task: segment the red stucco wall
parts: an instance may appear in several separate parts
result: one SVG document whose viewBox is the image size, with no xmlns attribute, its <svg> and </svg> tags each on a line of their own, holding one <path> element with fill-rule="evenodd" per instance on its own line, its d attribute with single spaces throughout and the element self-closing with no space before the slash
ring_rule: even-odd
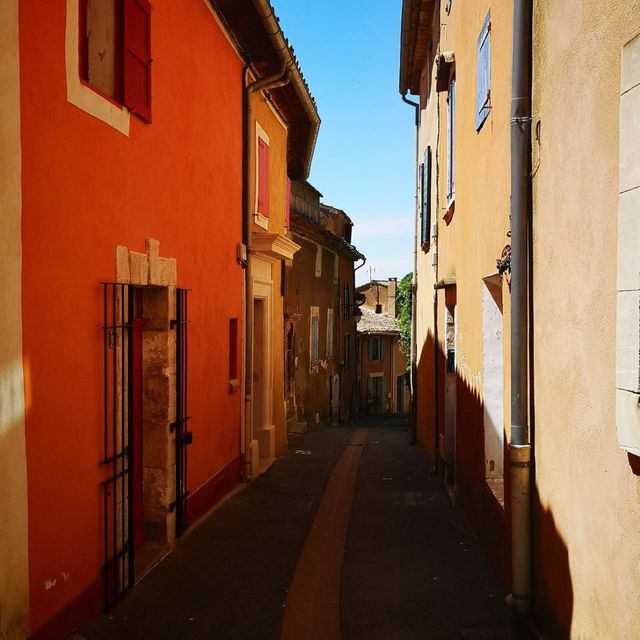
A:
<svg viewBox="0 0 640 640">
<path fill-rule="evenodd" d="M 155 0 L 152 13 L 153 123 L 149 125 L 132 116 L 130 138 L 67 102 L 65 75 L 65 1 L 37 2 L 23 0 L 20 4 L 20 30 L 23 184 L 23 296 L 28 474 L 31 630 L 35 632 L 84 594 L 95 592 L 103 557 L 100 484 L 106 473 L 100 465 L 102 429 L 101 310 L 100 281 L 115 279 L 115 246 L 122 243 L 135 251 L 144 251 L 144 237 L 159 239 L 161 255 L 178 258 L 178 286 L 190 287 L 189 406 L 194 442 L 189 451 L 189 491 L 194 492 L 239 455 L 240 395 L 228 393 L 228 319 L 241 316 L 241 269 L 236 260 L 236 244 L 241 241 L 242 148 L 241 63 L 202 0 Z"/>
</svg>

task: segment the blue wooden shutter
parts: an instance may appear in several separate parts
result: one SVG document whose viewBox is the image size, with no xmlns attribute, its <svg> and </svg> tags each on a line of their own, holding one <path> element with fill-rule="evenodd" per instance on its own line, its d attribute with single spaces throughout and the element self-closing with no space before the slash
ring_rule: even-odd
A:
<svg viewBox="0 0 640 640">
<path fill-rule="evenodd" d="M 447 204 L 450 204 L 455 198 L 455 167 L 454 163 L 455 155 L 455 85 L 455 78 L 452 78 L 449 83 L 448 106 L 447 150 L 448 163 L 447 168 Z"/>
<path fill-rule="evenodd" d="M 489 11 L 486 18 L 478 39 L 477 58 L 476 106 L 476 130 L 479 130 L 489 114 L 491 105 L 490 100 L 490 45 L 491 15 Z"/>
</svg>

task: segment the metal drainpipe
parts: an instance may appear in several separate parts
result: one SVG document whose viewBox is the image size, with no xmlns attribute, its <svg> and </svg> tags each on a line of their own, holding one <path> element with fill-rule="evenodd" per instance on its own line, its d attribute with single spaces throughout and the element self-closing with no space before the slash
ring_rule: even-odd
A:
<svg viewBox="0 0 640 640">
<path fill-rule="evenodd" d="M 406 94 L 401 96 L 403 102 L 415 108 L 415 188 L 414 251 L 414 258 L 411 295 L 412 307 L 411 329 L 410 362 L 411 408 L 410 423 L 410 444 L 417 445 L 417 338 L 416 334 L 417 324 L 417 311 L 416 307 L 417 289 L 417 265 L 418 215 L 419 165 L 419 141 L 420 107 L 419 103 L 408 100 Z"/>
<path fill-rule="evenodd" d="M 289 83 L 288 68 L 285 64 L 279 73 L 247 84 L 247 79 L 249 68 L 245 68 L 243 82 L 245 89 L 243 93 L 244 106 L 243 111 L 244 124 L 243 157 L 243 174 L 244 178 L 243 191 L 243 233 L 246 250 L 245 279 L 245 376 L 244 387 L 245 391 L 244 406 L 244 434 L 243 479 L 251 480 L 250 460 L 248 453 L 252 438 L 253 426 L 252 404 L 253 346 L 253 288 L 251 263 L 252 245 L 252 235 L 251 230 L 253 206 L 252 208 L 250 183 L 251 179 L 250 151 L 253 138 L 252 133 L 253 107 L 251 97 L 253 93 L 285 86 Z"/>
<path fill-rule="evenodd" d="M 512 593 L 510 597 L 518 612 L 524 614 L 529 611 L 531 596 L 531 448 L 529 435 L 528 316 L 529 282 L 529 224 L 531 209 L 531 172 L 530 167 L 531 119 L 532 0 L 514 0 L 511 130 L 511 227 L 512 232 L 511 283 L 511 441 L 509 445 L 511 472 L 512 570 Z"/>
</svg>

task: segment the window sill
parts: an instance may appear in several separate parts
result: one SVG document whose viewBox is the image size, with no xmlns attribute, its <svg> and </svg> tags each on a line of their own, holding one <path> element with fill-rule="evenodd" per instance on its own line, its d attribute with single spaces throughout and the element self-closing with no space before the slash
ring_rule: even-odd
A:
<svg viewBox="0 0 640 640">
<path fill-rule="evenodd" d="M 448 207 L 443 219 L 448 226 L 453 218 L 455 211 L 455 198 L 448 203 Z"/>
<path fill-rule="evenodd" d="M 259 213 L 254 214 L 254 220 L 255 224 L 262 228 L 266 230 L 268 230 L 268 217 L 267 217 L 261 213 L 257 212 Z"/>
</svg>

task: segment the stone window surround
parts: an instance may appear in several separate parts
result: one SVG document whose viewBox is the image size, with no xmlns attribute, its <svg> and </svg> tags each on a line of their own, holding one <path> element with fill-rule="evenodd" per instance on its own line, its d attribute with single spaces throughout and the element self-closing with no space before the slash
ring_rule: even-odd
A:
<svg viewBox="0 0 640 640">
<path fill-rule="evenodd" d="M 176 417 L 176 333 L 171 324 L 176 317 L 177 262 L 175 258 L 164 258 L 159 255 L 159 241 L 151 238 L 145 238 L 145 253 L 135 252 L 122 245 L 116 246 L 116 282 L 144 288 L 143 312 L 148 321 L 143 332 L 142 363 L 143 389 L 143 473 L 145 534 L 170 546 L 174 546 L 176 533 L 175 512 L 169 509 L 176 497 L 175 437 L 170 428 Z"/>
<path fill-rule="evenodd" d="M 67 99 L 70 103 L 107 124 L 124 135 L 128 137 L 130 128 L 130 113 L 127 108 L 101 95 L 81 80 L 79 65 L 79 32 L 80 0 L 67 0 L 66 15 L 65 48 L 65 60 Z"/>
</svg>

